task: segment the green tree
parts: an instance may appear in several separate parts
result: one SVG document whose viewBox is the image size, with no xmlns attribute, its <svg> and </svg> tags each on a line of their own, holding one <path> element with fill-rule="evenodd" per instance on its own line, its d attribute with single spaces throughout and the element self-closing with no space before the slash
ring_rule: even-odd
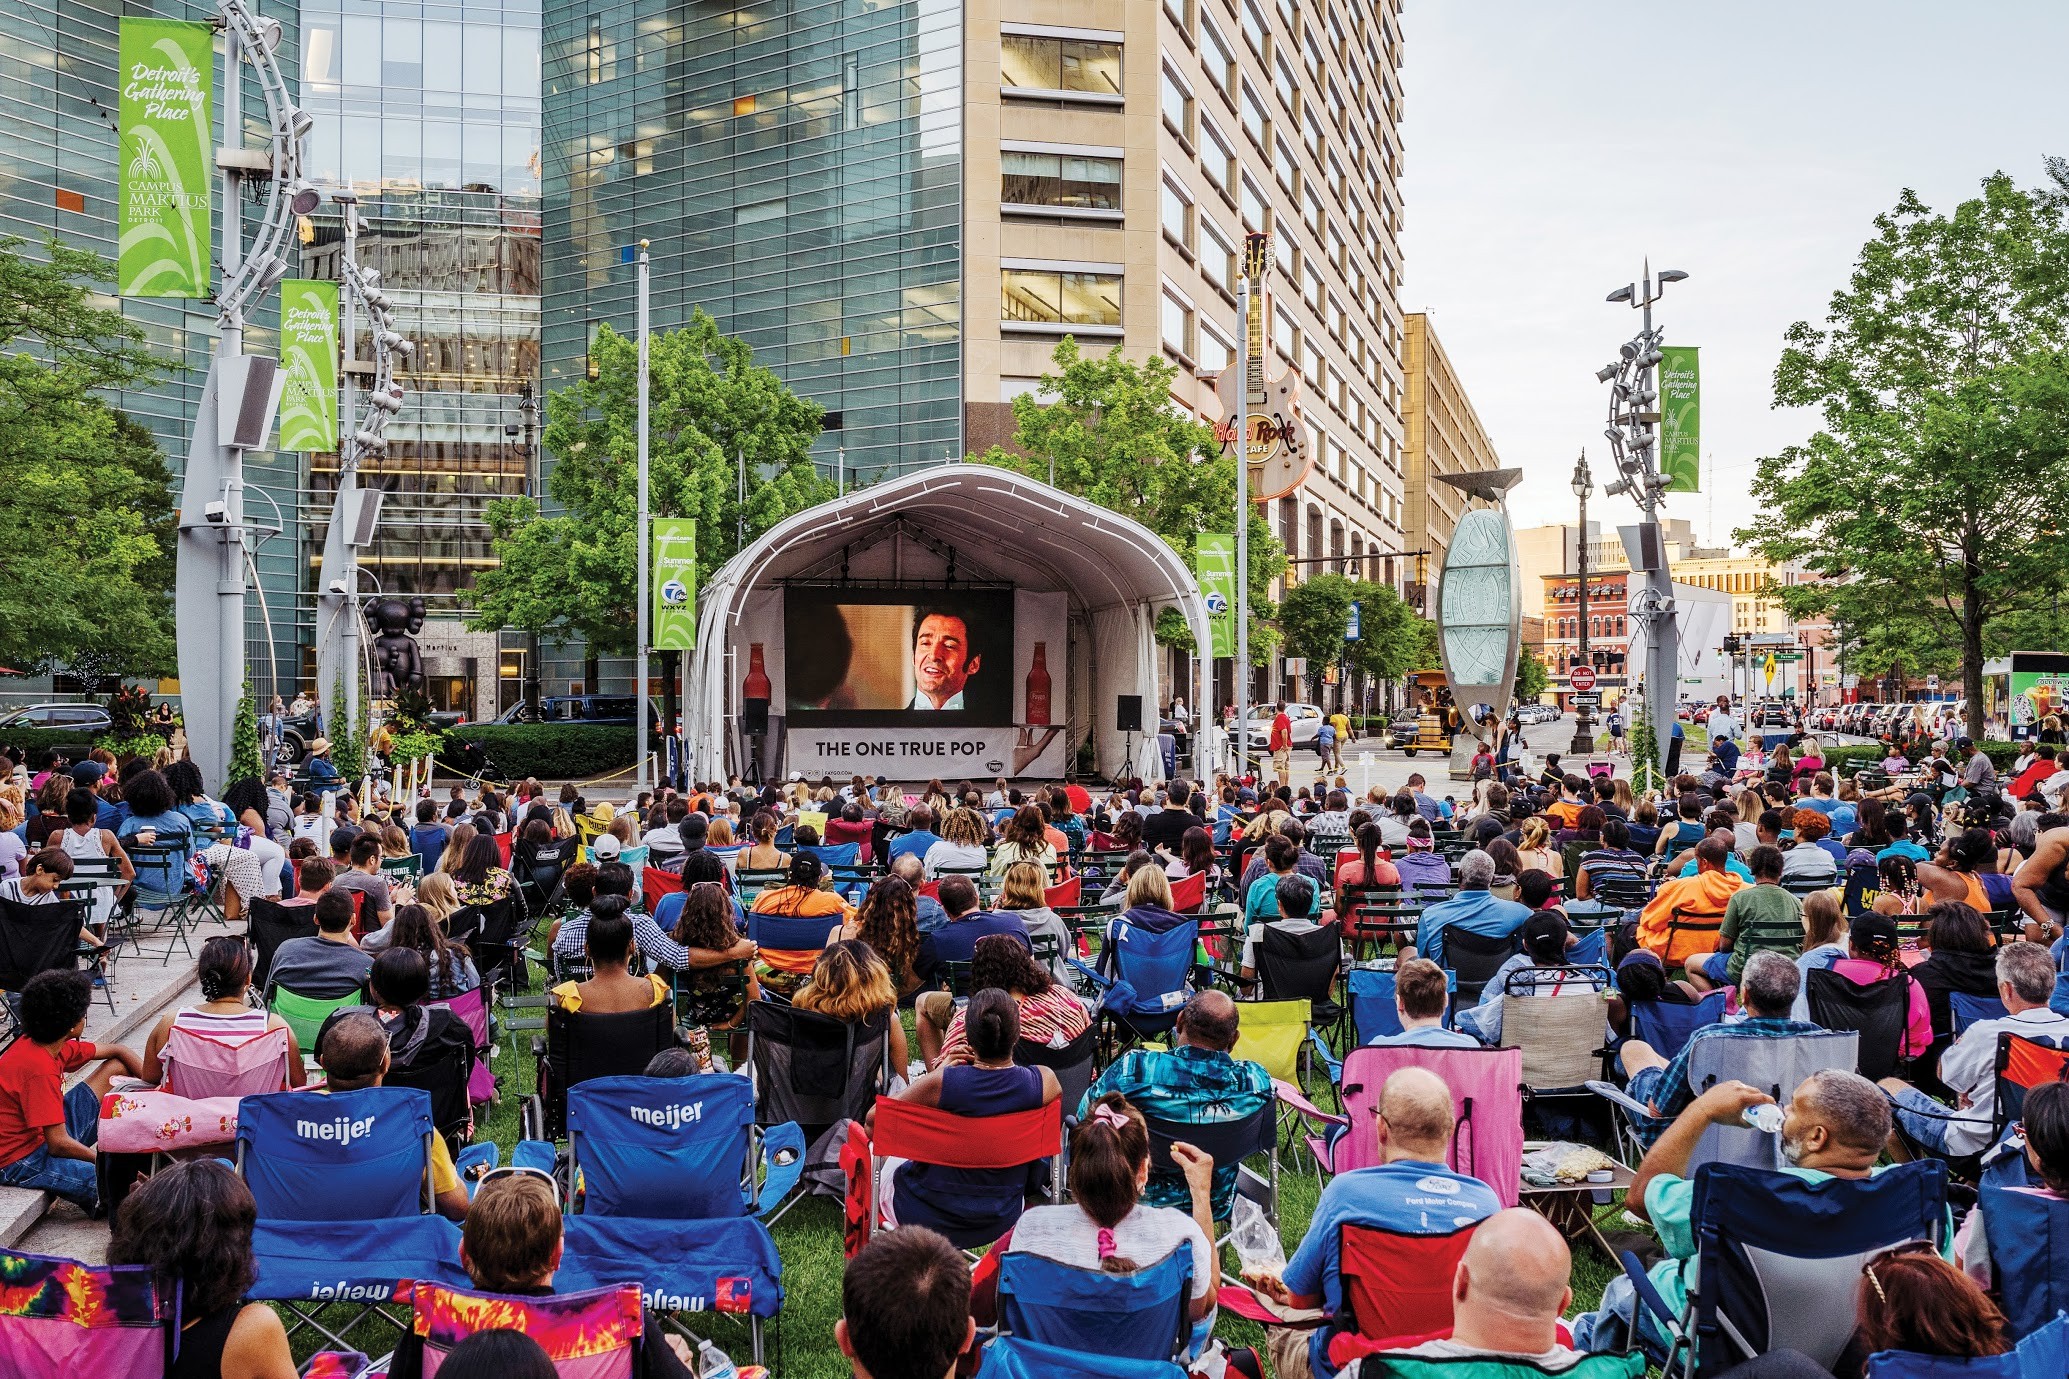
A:
<svg viewBox="0 0 2069 1379">
<path fill-rule="evenodd" d="M 527 498 L 500 499 L 486 509 L 498 565 L 476 578 L 471 627 L 511 627 L 587 643 L 592 668 L 597 654 L 629 654 L 635 650 L 638 408 L 636 339 L 602 325 L 590 350 L 597 374 L 548 395 L 543 443 L 557 457 L 544 485 L 554 513 Z M 696 519 L 699 584 L 736 552 L 740 527 L 749 542 L 789 515 L 834 496 L 834 484 L 816 473 L 809 454 L 824 412 L 816 403 L 795 396 L 769 369 L 753 363 L 751 347 L 723 333 L 701 307 L 684 327 L 650 337 L 649 509 L 652 517 Z M 665 653 L 662 683 L 672 719 L 675 652 Z M 746 501 L 738 501 L 738 462 L 746 467 Z"/>
<path fill-rule="evenodd" d="M 245 779 L 263 779 L 263 773 L 257 717 L 257 703 L 248 674 L 243 683 L 233 723 L 230 758 L 226 781 Z"/>
<path fill-rule="evenodd" d="M 1949 643 L 1958 653 L 1970 735 L 1983 735 L 1982 673 L 1992 622 L 2045 604 L 2061 587 L 2069 534 L 2069 254 L 2062 198 L 2023 191 L 2000 172 L 1984 180 L 1981 195 L 1939 215 L 1907 189 L 1860 252 L 1847 287 L 1833 294 L 1823 328 L 1801 321 L 1790 327 L 1775 379 L 1775 405 L 1819 408 L 1822 426 L 1808 441 L 1761 460 L 1753 491 L 1762 515 L 1737 535 L 1774 561 L 1801 561 L 1826 581 L 1777 591 L 1793 616 L 1827 613 L 1875 659 L 1859 673 L 1881 673 L 1889 659 L 1905 659 L 1906 670 L 1942 663 Z"/>
<path fill-rule="evenodd" d="M 171 668 L 172 503 L 164 460 L 147 431 L 101 399 L 100 392 L 146 383 L 159 372 L 137 326 L 100 302 L 93 285 L 113 279 L 105 259 L 52 241 L 41 258 L 30 258 L 18 238 L 0 237 L 0 663 L 21 669 L 71 668 L 87 679 L 163 672 Z"/>
<path fill-rule="evenodd" d="M 1236 499 L 1234 458 L 1224 454 L 1212 427 L 1178 411 L 1169 401 L 1177 369 L 1159 354 L 1136 364 L 1117 346 L 1103 355 L 1085 355 L 1074 338 L 1066 336 L 1051 354 L 1057 372 L 1042 375 L 1037 392 L 1014 399 L 1014 448 L 995 447 L 971 460 L 1009 468 L 1130 517 L 1164 539 L 1191 567 L 1199 532 L 1231 530 Z M 1250 512 L 1246 585 L 1250 615 L 1249 646 L 1253 663 L 1264 663 L 1279 638 L 1269 586 L 1286 569 L 1283 549 L 1254 503 Z M 1190 645 L 1181 621 L 1159 617 L 1159 635 L 1169 644 Z"/>
<path fill-rule="evenodd" d="M 1520 704 L 1537 702 L 1549 687 L 1549 677 L 1546 667 L 1532 648 L 1526 646 L 1520 651 L 1514 689 L 1514 700 Z"/>
<path fill-rule="evenodd" d="M 336 676 L 331 703 L 340 706 L 335 723 L 330 724 L 330 760 L 350 790 L 356 791 L 366 770 L 366 696 L 363 683 L 355 711 L 348 721 L 342 709 L 345 702 L 345 671 Z"/>
<path fill-rule="evenodd" d="M 1391 586 L 1350 578 L 1332 572 L 1313 576 L 1290 589 L 1280 605 L 1278 619 L 1287 655 L 1307 658 L 1311 686 L 1318 697 L 1323 667 L 1336 663 L 1380 681 L 1394 680 L 1415 669 L 1423 644 L 1422 621 Z M 1354 641 L 1347 638 L 1350 608 L 1355 603 L 1359 611 L 1359 638 Z"/>
</svg>

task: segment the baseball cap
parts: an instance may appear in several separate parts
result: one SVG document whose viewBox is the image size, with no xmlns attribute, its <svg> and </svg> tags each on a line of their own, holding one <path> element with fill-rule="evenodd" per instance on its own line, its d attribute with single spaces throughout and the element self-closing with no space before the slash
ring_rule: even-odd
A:
<svg viewBox="0 0 2069 1379">
<path fill-rule="evenodd" d="M 606 834 L 598 837 L 592 845 L 592 851 L 599 862 L 617 858 L 621 850 L 620 840 L 613 835 Z"/>
<path fill-rule="evenodd" d="M 105 768 L 101 763 L 93 761 L 84 761 L 73 766 L 70 771 L 70 775 L 75 784 L 93 784 L 101 780 L 106 773 Z"/>
<path fill-rule="evenodd" d="M 1953 745 L 1956 749 L 1966 751 L 1973 747 L 1973 741 L 1968 737 L 1964 736 L 1956 739 Z"/>
</svg>

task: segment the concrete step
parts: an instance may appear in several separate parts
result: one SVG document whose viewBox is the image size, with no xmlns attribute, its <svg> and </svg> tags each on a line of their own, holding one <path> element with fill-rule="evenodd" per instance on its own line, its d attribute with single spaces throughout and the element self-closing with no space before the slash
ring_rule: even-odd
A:
<svg viewBox="0 0 2069 1379">
<path fill-rule="evenodd" d="M 0 1247 L 15 1248 L 34 1229 L 54 1199 L 47 1192 L 15 1187 L 0 1187 Z"/>
</svg>

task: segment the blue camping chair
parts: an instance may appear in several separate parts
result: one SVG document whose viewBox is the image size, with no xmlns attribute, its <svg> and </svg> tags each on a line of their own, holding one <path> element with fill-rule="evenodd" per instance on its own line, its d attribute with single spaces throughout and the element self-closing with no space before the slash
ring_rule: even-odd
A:
<svg viewBox="0 0 2069 1379">
<path fill-rule="evenodd" d="M 1868 1357 L 1866 1379 L 2058 1379 L 2069 1372 L 2069 1312 L 2064 1313 L 2019 1342 L 2014 1351 L 1991 1357 L 1941 1357 L 1902 1351 L 1880 1351 Z"/>
<path fill-rule="evenodd" d="M 1985 1176 L 1978 1198 L 1997 1287 L 2013 1336 L 2027 1336 L 2040 1330 L 2058 1313 L 2069 1307 L 2069 1203 L 2022 1186 L 2000 1186 Z M 2024 1152 L 2020 1152 L 2018 1167 L 2026 1168 Z"/>
<path fill-rule="evenodd" d="M 998 1282 L 999 1332 L 1086 1355 L 1144 1360 L 1167 1360 L 1188 1352 L 1192 1328 L 1186 1317 L 1192 1284 L 1192 1250 L 1182 1245 L 1167 1257 L 1127 1275 L 1071 1266 L 1033 1254 L 1009 1252 L 1001 1256 Z"/>
<path fill-rule="evenodd" d="M 1374 1038 L 1401 1033 L 1402 1027 L 1396 1002 L 1396 979 L 1394 971 L 1354 968 L 1348 974 L 1348 994 L 1356 1040 L 1359 1045 L 1369 1044 Z M 1446 970 L 1447 990 L 1456 993 L 1456 973 Z M 1442 1023 L 1447 1028 L 1452 1027 L 1452 1011 L 1448 1006 Z"/>
<path fill-rule="evenodd" d="M 985 1347 L 977 1379 L 1185 1379 L 1186 1370 L 1175 1362 L 1122 1359 L 1109 1356 L 1079 1353 L 1011 1336 L 1001 1336 Z"/>
<path fill-rule="evenodd" d="M 1634 1003 L 1631 1008 L 1633 1036 L 1643 1041 L 1670 1062 L 1680 1053 L 1698 1029 L 1721 1023 L 1725 1015 L 1729 991 L 1721 989 L 1708 993 L 1693 1005 L 1656 1001 Z"/>
<path fill-rule="evenodd" d="M 431 1213 L 430 1138 L 435 1132 L 429 1094 L 419 1089 L 377 1087 L 330 1094 L 290 1091 L 245 1098 L 240 1108 L 235 1162 L 258 1207 L 252 1243 L 258 1274 L 247 1298 L 282 1303 L 294 1318 L 289 1336 L 307 1326 L 341 1349 L 349 1349 L 344 1336 L 376 1314 L 401 1327 L 404 1319 L 385 1310 L 401 1280 L 422 1279 L 466 1287 L 468 1280 L 458 1261 L 459 1227 Z M 334 1331 L 317 1314 L 339 1301 L 358 1305 L 357 1315 Z"/>
<path fill-rule="evenodd" d="M 1698 1284 L 1690 1293 L 1688 1310 L 1679 1318 L 1668 1315 L 1661 1296 L 1628 1254 L 1624 1262 L 1642 1307 L 1670 1339 L 1669 1373 L 1680 1351 L 1684 1379 L 1713 1375 L 1771 1349 L 1795 1348 L 1829 1370 L 1856 1330 L 1860 1267 L 1878 1253 L 1920 1239 L 1939 1245 L 1945 1232 L 1947 1165 L 1934 1159 L 1900 1165 L 1870 1179 L 1809 1182 L 1790 1174 L 1723 1163 L 1707 1163 L 1696 1172 L 1694 1210 Z"/>
<path fill-rule="evenodd" d="M 1168 1034 L 1189 994 L 1189 980 L 1194 964 L 1198 925 L 1190 921 L 1161 933 L 1152 933 L 1118 917 L 1108 925 L 1099 972 L 1073 958 L 1066 961 L 1100 988 L 1099 1013 L 1110 1022 L 1118 1023 L 1138 1039 Z"/>
<path fill-rule="evenodd" d="M 2005 1018 L 2009 1013 L 2001 999 L 1994 996 L 1983 997 L 1961 992 L 1948 992 L 1953 1034 L 1958 1038 L 1973 1024 L 1980 1020 Z"/>
<path fill-rule="evenodd" d="M 781 1265 L 772 1237 L 753 1213 L 773 1211 L 795 1185 L 804 1168 L 805 1138 L 794 1122 L 763 1129 L 756 1125 L 751 1081 L 735 1074 L 707 1074 L 676 1079 L 624 1076 L 593 1079 L 569 1090 L 569 1181 L 584 1188 L 565 1219 L 564 1270 L 584 1287 L 636 1282 L 654 1310 L 665 1313 L 727 1311 L 747 1314 L 756 1364 L 763 1360 L 762 1320 L 781 1309 Z"/>
<path fill-rule="evenodd" d="M 1606 924 L 1590 927 L 1575 926 L 1572 932 L 1577 941 L 1567 952 L 1566 961 L 1574 966 L 1608 966 L 1608 939 L 1611 926 Z"/>
</svg>

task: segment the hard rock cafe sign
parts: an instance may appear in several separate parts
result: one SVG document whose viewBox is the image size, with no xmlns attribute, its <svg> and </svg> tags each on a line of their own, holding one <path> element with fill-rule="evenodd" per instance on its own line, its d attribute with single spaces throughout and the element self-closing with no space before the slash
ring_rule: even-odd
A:
<svg viewBox="0 0 2069 1379">
<path fill-rule="evenodd" d="M 1248 462 L 1248 492 L 1253 501 L 1265 502 L 1290 494 L 1304 481 L 1313 465 L 1298 412 L 1299 373 L 1290 369 L 1268 379 L 1264 344 L 1266 303 L 1261 284 L 1269 259 L 1267 235 L 1253 234 L 1246 237 L 1245 269 L 1250 299 L 1244 368 L 1225 368 L 1215 383 L 1221 414 L 1214 431 L 1225 452 L 1241 437 Z"/>
</svg>

